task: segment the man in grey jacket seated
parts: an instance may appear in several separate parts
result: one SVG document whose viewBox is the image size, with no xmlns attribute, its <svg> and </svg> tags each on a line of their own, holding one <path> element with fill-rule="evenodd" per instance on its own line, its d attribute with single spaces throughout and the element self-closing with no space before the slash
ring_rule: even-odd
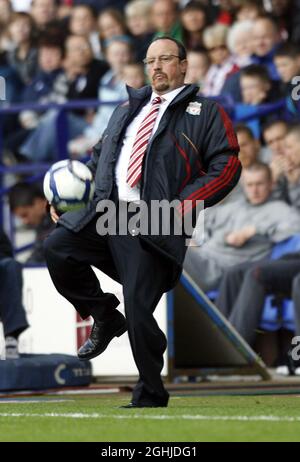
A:
<svg viewBox="0 0 300 462">
<path fill-rule="evenodd" d="M 243 170 L 242 185 L 245 197 L 236 202 L 213 207 L 204 215 L 204 223 L 205 239 L 204 244 L 189 246 L 184 263 L 184 268 L 193 279 L 205 292 L 217 288 L 226 269 L 241 263 L 261 260 L 268 257 L 274 244 L 300 232 L 300 215 L 298 210 L 279 200 L 271 199 L 272 183 L 271 171 L 268 165 L 261 163 L 256 163 Z"/>
</svg>

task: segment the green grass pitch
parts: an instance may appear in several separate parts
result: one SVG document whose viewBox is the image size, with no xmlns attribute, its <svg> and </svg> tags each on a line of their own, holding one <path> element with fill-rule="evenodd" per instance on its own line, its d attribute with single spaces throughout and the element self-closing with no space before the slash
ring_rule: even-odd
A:
<svg viewBox="0 0 300 462">
<path fill-rule="evenodd" d="M 284 396 L 247 396 L 171 397 L 169 408 L 127 410 L 118 407 L 129 402 L 129 395 L 97 396 L 84 396 L 54 396 L 43 402 L 26 402 L 10 403 L 0 402 L 0 442 L 24 441 L 29 442 L 47 441 L 54 442 L 84 442 L 88 441 L 103 442 L 128 442 L 133 441 L 158 442 L 247 441 L 300 441 L 300 397 L 296 395 Z"/>
</svg>

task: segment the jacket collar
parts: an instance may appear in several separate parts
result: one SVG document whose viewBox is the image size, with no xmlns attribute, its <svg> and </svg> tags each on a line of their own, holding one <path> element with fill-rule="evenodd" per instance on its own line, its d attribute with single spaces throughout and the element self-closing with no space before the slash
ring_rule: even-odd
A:
<svg viewBox="0 0 300 462">
<path fill-rule="evenodd" d="M 142 100 L 150 99 L 152 92 L 152 87 L 149 85 L 143 87 L 139 89 L 135 89 L 131 87 L 126 86 L 129 97 L 130 106 L 131 105 L 135 106 L 136 104 L 140 104 Z M 172 106 L 182 101 L 188 97 L 194 94 L 195 96 L 198 92 L 200 88 L 196 85 L 192 84 L 188 84 L 174 99 L 169 106 Z"/>
</svg>

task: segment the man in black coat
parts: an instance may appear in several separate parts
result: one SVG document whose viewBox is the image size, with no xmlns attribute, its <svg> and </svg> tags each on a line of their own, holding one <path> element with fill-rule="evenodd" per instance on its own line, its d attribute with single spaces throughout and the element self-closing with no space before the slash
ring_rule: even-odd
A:
<svg viewBox="0 0 300 462">
<path fill-rule="evenodd" d="M 145 61 L 151 85 L 138 90 L 128 88 L 129 100 L 116 108 L 101 139 L 94 149 L 92 158 L 88 165 L 94 175 L 96 186 L 95 198 L 86 208 L 76 212 L 67 212 L 60 217 L 57 228 L 45 241 L 46 259 L 52 279 L 58 291 L 72 303 L 83 319 L 91 315 L 95 319 L 91 336 L 78 352 L 79 357 L 83 359 L 93 358 L 104 351 L 111 339 L 124 333 L 127 325 L 132 352 L 140 375 L 129 408 L 167 406 L 169 396 L 163 385 L 160 375 L 163 365 L 163 355 L 167 344 L 165 336 L 156 323 L 153 313 L 163 293 L 175 286 L 180 275 L 185 254 L 187 233 L 163 233 L 161 228 L 157 233 L 138 232 L 143 219 L 135 224 L 131 220 L 134 216 L 131 207 L 142 202 L 149 207 L 156 201 L 177 201 L 175 216 L 190 218 L 195 225 L 199 202 L 207 206 L 217 203 L 231 191 L 240 177 L 240 164 L 238 158 L 238 144 L 230 121 L 224 110 L 215 103 L 198 96 L 198 87 L 184 84 L 187 63 L 185 48 L 174 39 L 160 38 L 154 40 L 149 47 Z M 116 204 L 119 211 L 124 203 L 128 209 L 128 229 L 124 236 L 119 233 L 103 236 L 99 222 L 105 214 L 102 205 L 108 198 Z M 90 265 L 100 269 L 123 285 L 126 320 L 116 309 L 120 301 L 112 294 L 104 294 Z M 52 208 L 53 220 L 59 219 Z M 121 222 L 117 216 L 116 221 L 117 229 Z M 173 214 L 169 221 L 175 223 Z M 109 223 L 116 218 L 115 213 Z"/>
<path fill-rule="evenodd" d="M 22 303 L 22 289 L 23 285 L 22 278 L 22 266 L 13 257 L 13 253 L 11 244 L 4 232 L 0 229 L 0 319 L 3 325 L 5 340 L 6 359 L 18 359 L 18 337 L 28 326 L 26 318 L 25 310 Z"/>
</svg>

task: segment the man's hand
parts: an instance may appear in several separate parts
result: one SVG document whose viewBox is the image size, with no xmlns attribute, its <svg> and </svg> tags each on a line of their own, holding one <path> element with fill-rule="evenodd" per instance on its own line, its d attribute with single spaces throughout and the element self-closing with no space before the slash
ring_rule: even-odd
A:
<svg viewBox="0 0 300 462">
<path fill-rule="evenodd" d="M 58 223 L 57 222 L 59 219 L 59 217 L 54 207 L 51 204 L 50 209 L 50 214 L 51 218 L 54 223 Z"/>
<path fill-rule="evenodd" d="M 299 182 L 300 176 L 300 168 L 296 165 L 295 165 L 288 159 L 286 160 L 285 169 L 285 176 L 290 184 L 296 184 Z"/>
<path fill-rule="evenodd" d="M 225 242 L 229 245 L 230 245 L 234 247 L 241 247 L 252 237 L 256 234 L 256 231 L 255 226 L 250 225 L 240 230 L 229 233 L 225 238 Z"/>
<path fill-rule="evenodd" d="M 281 156 L 277 155 L 279 156 L 274 156 L 270 164 L 270 166 L 272 173 L 272 178 L 275 185 L 282 174 L 284 174 L 286 167 L 286 158 L 285 160 L 284 156 Z"/>
</svg>

